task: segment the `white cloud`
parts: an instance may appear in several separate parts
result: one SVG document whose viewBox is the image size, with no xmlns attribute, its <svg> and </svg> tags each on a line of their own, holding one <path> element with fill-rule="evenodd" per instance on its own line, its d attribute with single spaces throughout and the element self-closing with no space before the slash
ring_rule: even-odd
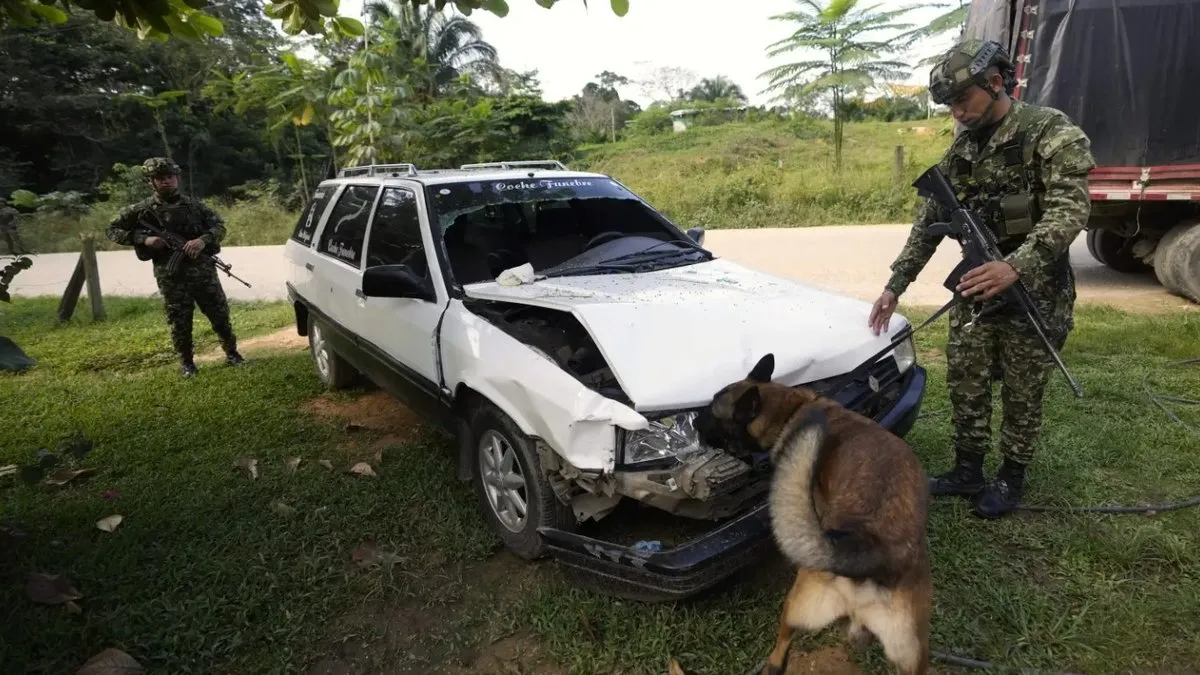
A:
<svg viewBox="0 0 1200 675">
<path fill-rule="evenodd" d="M 560 0 L 551 10 L 540 7 L 532 0 L 507 0 L 511 10 L 504 19 L 485 11 L 472 12 L 471 18 L 482 28 L 484 38 L 497 48 L 502 65 L 518 71 L 537 70 L 547 100 L 569 98 L 606 69 L 635 80 L 655 66 L 673 66 L 691 69 L 700 77 L 727 76 L 740 86 L 753 104 L 766 104 L 771 96 L 759 93 L 768 83 L 757 75 L 784 61 L 786 57 L 767 58 L 767 46 L 792 32 L 788 24 L 768 17 L 798 8 L 798 0 L 629 0 L 630 10 L 624 18 L 613 14 L 607 0 L 589 0 L 586 11 L 581 0 Z M 949 46 L 954 36 L 948 34 L 936 42 L 917 44 L 908 59 L 910 63 Z M 920 25 L 948 8 L 918 9 L 907 16 L 910 22 Z M 620 90 L 621 95 L 645 106 L 653 100 L 631 85 Z M 338 13 L 357 17 L 361 15 L 362 0 L 343 0 Z M 926 79 L 925 69 L 917 69 L 907 83 L 921 83 Z M 881 8 L 902 6 L 898 0 L 878 0 Z"/>
</svg>

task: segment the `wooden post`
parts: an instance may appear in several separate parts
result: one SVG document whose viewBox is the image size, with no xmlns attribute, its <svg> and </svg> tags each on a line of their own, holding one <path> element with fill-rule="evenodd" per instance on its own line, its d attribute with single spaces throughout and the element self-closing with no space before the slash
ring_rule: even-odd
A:
<svg viewBox="0 0 1200 675">
<path fill-rule="evenodd" d="M 69 320 L 73 314 L 85 280 L 85 269 L 84 258 L 82 254 L 78 258 L 73 274 L 62 297 L 58 309 L 58 316 L 61 322 Z"/>
<path fill-rule="evenodd" d="M 88 294 L 92 310 L 93 321 L 103 321 L 106 317 L 103 302 L 94 245 L 94 238 L 92 234 L 83 234 L 82 238 L 83 248 L 81 256 L 84 263 L 87 284 Z"/>
<path fill-rule="evenodd" d="M 897 145 L 894 149 L 893 176 L 893 182 L 895 188 L 902 188 L 904 161 L 904 145 Z"/>
</svg>

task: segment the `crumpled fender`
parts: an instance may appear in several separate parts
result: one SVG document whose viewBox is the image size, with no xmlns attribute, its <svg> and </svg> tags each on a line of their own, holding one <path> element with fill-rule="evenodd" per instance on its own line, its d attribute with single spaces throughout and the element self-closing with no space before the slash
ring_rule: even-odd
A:
<svg viewBox="0 0 1200 675">
<path fill-rule="evenodd" d="M 541 438 L 577 469 L 610 472 L 615 467 L 616 447 L 614 425 L 629 430 L 648 428 L 648 420 L 630 407 L 596 393 L 563 370 L 547 356 L 524 344 L 468 311 L 457 301 L 452 301 L 443 322 L 441 342 L 446 384 L 453 390 L 461 383 L 481 394 L 507 414 L 524 433 Z"/>
</svg>

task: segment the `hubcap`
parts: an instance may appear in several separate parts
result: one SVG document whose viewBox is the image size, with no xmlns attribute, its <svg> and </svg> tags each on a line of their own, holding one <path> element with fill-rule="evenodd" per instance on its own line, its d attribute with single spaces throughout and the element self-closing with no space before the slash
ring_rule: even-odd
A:
<svg viewBox="0 0 1200 675">
<path fill-rule="evenodd" d="M 524 526 L 527 515 L 527 494 L 526 483 L 514 449 L 508 441 L 496 432 L 488 430 L 481 438 L 478 449 L 480 471 L 485 492 L 492 510 L 503 525 L 512 532 L 519 532 Z"/>
<path fill-rule="evenodd" d="M 327 378 L 329 374 L 329 356 L 323 334 L 319 326 L 315 324 L 312 329 L 313 349 L 315 362 L 319 372 L 323 377 Z"/>
</svg>

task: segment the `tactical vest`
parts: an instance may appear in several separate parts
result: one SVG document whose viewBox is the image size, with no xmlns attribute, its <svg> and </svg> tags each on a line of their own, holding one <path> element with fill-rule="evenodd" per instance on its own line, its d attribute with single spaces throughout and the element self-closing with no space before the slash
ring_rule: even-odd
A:
<svg viewBox="0 0 1200 675">
<path fill-rule="evenodd" d="M 1043 215 L 1041 199 L 1045 186 L 1039 165 L 1034 161 L 1035 144 L 1026 142 L 1026 131 L 1018 130 L 1010 140 L 998 146 L 987 156 L 974 162 L 963 156 L 960 151 L 963 143 L 970 142 L 966 133 L 953 145 L 949 163 L 948 179 L 964 206 L 974 211 L 995 235 L 998 247 L 1003 255 L 1011 254 L 1023 243 Z M 1046 279 L 1044 284 L 1026 284 L 1032 295 L 1048 296 L 1068 289 L 1072 276 L 1068 255 L 1065 251 L 1054 264 L 1050 279 Z M 1046 286 L 1041 293 L 1035 292 L 1034 286 Z"/>
</svg>

